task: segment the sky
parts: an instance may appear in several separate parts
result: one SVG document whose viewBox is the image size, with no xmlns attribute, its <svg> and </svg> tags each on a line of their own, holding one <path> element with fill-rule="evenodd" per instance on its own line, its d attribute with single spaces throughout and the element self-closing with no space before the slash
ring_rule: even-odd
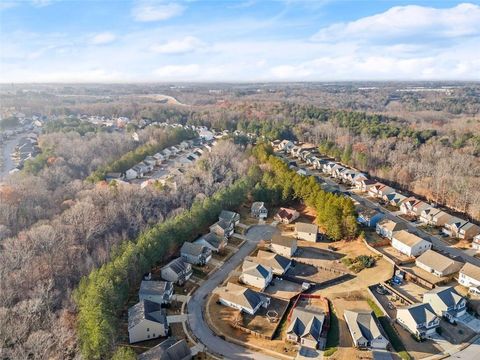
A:
<svg viewBox="0 0 480 360">
<path fill-rule="evenodd" d="M 237 82 L 304 81 L 395 80 L 480 80 L 480 1 L 420 0 L 403 1 L 391 0 L 276 0 L 203 1 L 199 0 L 102 0 L 0 0 L 0 83 L 83 82 Z"/>
</svg>

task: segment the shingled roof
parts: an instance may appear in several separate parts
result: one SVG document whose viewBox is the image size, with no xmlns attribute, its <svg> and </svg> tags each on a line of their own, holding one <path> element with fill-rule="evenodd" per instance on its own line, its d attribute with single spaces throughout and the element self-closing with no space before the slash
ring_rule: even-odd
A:
<svg viewBox="0 0 480 360">
<path fill-rule="evenodd" d="M 130 329 L 134 327 L 138 324 L 143 320 L 148 320 L 162 324 L 167 324 L 167 318 L 165 310 L 161 306 L 160 304 L 147 300 L 143 300 L 128 309 L 128 328 Z"/>
</svg>

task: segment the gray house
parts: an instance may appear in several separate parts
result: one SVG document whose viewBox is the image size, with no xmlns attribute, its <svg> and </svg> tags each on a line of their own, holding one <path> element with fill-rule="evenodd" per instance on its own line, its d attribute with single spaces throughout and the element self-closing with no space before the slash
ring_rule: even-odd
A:
<svg viewBox="0 0 480 360">
<path fill-rule="evenodd" d="M 219 216 L 219 220 L 223 220 L 227 221 L 231 223 L 235 226 L 240 222 L 240 214 L 237 213 L 232 211 L 222 210 Z"/>
<path fill-rule="evenodd" d="M 298 343 L 304 346 L 315 349 L 318 348 L 323 349 L 325 345 L 325 341 L 322 341 L 322 330 L 325 319 L 325 314 L 323 310 L 312 306 L 309 306 L 304 308 L 295 308 L 292 313 L 290 323 L 286 331 L 287 340 Z"/>
<path fill-rule="evenodd" d="M 185 242 L 182 246 L 181 251 L 181 255 L 182 259 L 188 263 L 195 265 L 203 265 L 207 264 L 210 260 L 212 256 L 212 251 L 204 245 L 195 243 Z"/>
<path fill-rule="evenodd" d="M 443 287 L 437 287 L 423 294 L 423 302 L 429 304 L 437 315 L 445 317 L 448 321 L 453 322 L 466 313 L 467 300 L 462 296 L 451 286 L 447 286 Z"/>
<path fill-rule="evenodd" d="M 218 234 L 213 233 L 209 233 L 207 234 L 202 236 L 194 241 L 194 244 L 199 244 L 204 246 L 208 248 L 212 251 L 217 252 L 221 251 L 226 245 L 226 241 L 225 237 L 217 235 Z"/>
<path fill-rule="evenodd" d="M 214 233 L 225 238 L 229 238 L 234 232 L 234 225 L 232 222 L 225 220 L 221 219 L 209 227 L 210 231 L 210 232 Z"/>
<path fill-rule="evenodd" d="M 388 345 L 388 341 L 381 331 L 377 320 L 372 311 L 356 311 L 344 310 L 344 317 L 353 340 L 355 346 L 361 348 L 386 349 Z"/>
<path fill-rule="evenodd" d="M 163 279 L 181 285 L 185 283 L 191 276 L 193 272 L 190 264 L 186 262 L 181 258 L 176 258 L 169 263 L 161 269 L 161 275 Z"/>
<path fill-rule="evenodd" d="M 165 304 L 170 303 L 173 293 L 173 285 L 171 282 L 163 281 L 149 281 L 143 280 L 140 287 L 139 294 L 139 301 L 147 300 L 161 304 Z"/>
<path fill-rule="evenodd" d="M 147 351 L 139 355 L 138 358 L 140 360 L 188 360 L 192 358 L 191 350 L 184 339 L 169 338 Z"/>
<path fill-rule="evenodd" d="M 169 329 L 166 312 L 158 303 L 146 300 L 143 300 L 128 309 L 128 322 L 129 342 L 134 343 L 148 340 L 160 337 L 166 336 Z"/>
<path fill-rule="evenodd" d="M 268 214 L 268 211 L 266 207 L 265 206 L 264 202 L 254 202 L 251 207 L 251 216 L 255 218 L 263 219 L 267 218 Z"/>
<path fill-rule="evenodd" d="M 408 331 L 415 336 L 421 339 L 428 338 L 435 334 L 436 330 L 439 326 L 439 319 L 430 304 L 423 303 L 419 303 L 404 307 L 399 307 L 397 310 L 397 322 Z"/>
</svg>

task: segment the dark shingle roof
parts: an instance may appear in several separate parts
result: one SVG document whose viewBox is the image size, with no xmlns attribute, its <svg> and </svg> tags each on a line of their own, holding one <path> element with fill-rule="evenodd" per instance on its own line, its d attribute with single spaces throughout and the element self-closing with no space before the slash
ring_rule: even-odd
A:
<svg viewBox="0 0 480 360">
<path fill-rule="evenodd" d="M 424 294 L 424 295 L 431 294 L 435 294 L 441 299 L 443 303 L 447 305 L 447 307 L 452 307 L 457 305 L 462 299 L 463 298 L 453 287 L 449 286 L 445 286 L 443 287 L 437 287 L 431 290 Z"/>
<path fill-rule="evenodd" d="M 231 211 L 223 210 L 222 210 L 219 216 L 219 219 L 224 220 L 231 222 L 233 222 L 239 220 L 240 216 L 239 214 Z"/>
<path fill-rule="evenodd" d="M 148 281 L 142 280 L 139 292 L 140 294 L 151 295 L 162 295 L 167 292 L 170 292 L 173 287 L 173 286 L 171 282 L 163 281 Z"/>
<path fill-rule="evenodd" d="M 181 274 L 184 272 L 189 270 L 190 266 L 189 264 L 182 260 L 184 259 L 181 258 L 177 258 L 173 260 L 164 267 L 165 268 L 169 267 L 170 268 L 177 274 Z"/>
<path fill-rule="evenodd" d="M 174 338 L 168 338 L 156 346 L 152 348 L 138 357 L 139 360 L 174 360 L 183 359 L 191 356 L 191 352 L 189 347 L 184 339 L 179 340 Z"/>
<path fill-rule="evenodd" d="M 188 242 L 186 242 L 182 245 L 181 250 L 181 254 L 185 254 L 193 256 L 199 256 L 203 253 L 204 247 L 203 245 L 199 244 L 192 243 Z"/>
<path fill-rule="evenodd" d="M 309 306 L 304 308 L 295 308 L 292 313 L 291 323 L 287 329 L 287 333 L 293 333 L 301 337 L 309 337 L 317 340 L 321 337 L 322 329 L 325 318 L 325 314 L 321 309 Z"/>
<path fill-rule="evenodd" d="M 167 324 L 167 319 L 166 314 L 164 309 L 162 309 L 160 304 L 147 300 L 143 300 L 128 309 L 128 328 L 131 329 L 139 323 L 144 319 L 152 321 L 163 324 Z"/>
</svg>

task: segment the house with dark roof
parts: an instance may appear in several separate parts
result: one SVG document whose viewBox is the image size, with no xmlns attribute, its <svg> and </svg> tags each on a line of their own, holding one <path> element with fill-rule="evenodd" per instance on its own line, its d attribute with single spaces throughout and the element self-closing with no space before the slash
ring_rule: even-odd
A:
<svg viewBox="0 0 480 360">
<path fill-rule="evenodd" d="M 210 260 L 212 256 L 212 251 L 207 247 L 203 245 L 189 242 L 185 242 L 182 246 L 180 251 L 182 259 L 188 263 L 195 265 L 203 265 L 207 264 Z"/>
<path fill-rule="evenodd" d="M 286 224 L 288 224 L 295 220 L 300 216 L 299 212 L 294 209 L 284 208 L 282 206 L 274 217 L 274 220 Z"/>
<path fill-rule="evenodd" d="M 360 208 L 362 209 L 358 209 L 357 214 L 358 212 L 357 222 L 366 226 L 375 228 L 379 221 L 380 221 L 384 218 L 384 214 L 381 213 L 374 209 L 368 208 Z"/>
<path fill-rule="evenodd" d="M 262 291 L 268 286 L 271 281 L 273 277 L 273 272 L 272 268 L 263 265 L 257 262 L 250 260 L 244 260 L 242 267 L 242 273 L 238 279 L 243 283 L 257 288 Z"/>
<path fill-rule="evenodd" d="M 240 214 L 239 214 L 235 212 L 226 210 L 222 210 L 219 216 L 219 220 L 224 220 L 234 224 L 232 225 L 235 226 L 240 222 Z"/>
<path fill-rule="evenodd" d="M 166 304 L 170 303 L 174 291 L 172 282 L 164 281 L 151 281 L 143 280 L 140 287 L 139 294 L 139 301 L 146 300 L 155 302 L 161 304 Z"/>
<path fill-rule="evenodd" d="M 266 267 L 271 268 L 274 275 L 281 276 L 287 272 L 291 265 L 291 260 L 288 258 L 278 254 L 263 250 L 259 250 L 256 257 L 249 258 L 254 262 L 258 263 Z"/>
<path fill-rule="evenodd" d="M 193 272 L 192 269 L 191 264 L 187 263 L 180 257 L 173 260 L 166 265 L 161 269 L 161 275 L 163 279 L 180 285 L 184 284 L 191 276 Z"/>
<path fill-rule="evenodd" d="M 268 308 L 270 302 L 270 298 L 258 292 L 246 287 L 229 282 L 225 287 L 216 289 L 215 292 L 219 297 L 219 301 L 224 305 L 237 309 L 248 314 L 253 315 L 257 312 L 260 307 Z"/>
<path fill-rule="evenodd" d="M 418 303 L 409 306 L 397 308 L 397 322 L 408 331 L 419 339 L 427 338 L 435 334 L 436 330 L 439 325 L 440 320 L 433 309 L 430 304 L 422 303 Z"/>
<path fill-rule="evenodd" d="M 188 346 L 187 342 L 184 339 L 168 338 L 149 350 L 143 353 L 138 356 L 138 360 L 188 360 L 192 358 L 191 350 Z"/>
<path fill-rule="evenodd" d="M 200 237 L 194 241 L 195 244 L 199 244 L 208 248 L 212 251 L 217 253 L 223 249 L 226 245 L 226 241 L 225 237 L 218 235 L 215 233 L 209 233 Z"/>
<path fill-rule="evenodd" d="M 275 234 L 272 238 L 271 243 L 271 250 L 276 253 L 283 256 L 290 258 L 296 253 L 297 249 L 297 240 L 293 238 L 288 237 Z"/>
<path fill-rule="evenodd" d="M 438 317 L 445 317 L 449 321 L 453 323 L 456 319 L 464 315 L 466 311 L 467 300 L 462 296 L 451 286 L 445 286 L 443 287 L 437 287 L 423 294 L 423 302 L 430 304 L 430 305 Z"/>
<path fill-rule="evenodd" d="M 361 348 L 386 349 L 389 343 L 386 337 L 381 330 L 377 319 L 373 312 L 369 311 L 353 310 L 344 310 L 344 317 L 355 346 Z"/>
<path fill-rule="evenodd" d="M 159 303 L 154 302 L 147 300 L 143 300 L 128 309 L 128 322 L 129 342 L 134 343 L 148 340 L 160 337 L 166 336 L 169 329 L 166 312 Z"/>
<path fill-rule="evenodd" d="M 227 239 L 234 233 L 234 224 L 231 222 L 226 220 L 220 219 L 209 227 L 211 233 L 214 233 L 219 236 L 223 237 Z"/>
<path fill-rule="evenodd" d="M 312 306 L 307 306 L 301 308 L 297 307 L 293 309 L 288 327 L 286 333 L 287 340 L 293 342 L 301 344 L 303 346 L 315 349 L 319 348 L 323 349 L 325 345 L 325 341 L 322 341 L 322 331 L 325 320 L 325 314 L 322 309 Z"/>
</svg>

